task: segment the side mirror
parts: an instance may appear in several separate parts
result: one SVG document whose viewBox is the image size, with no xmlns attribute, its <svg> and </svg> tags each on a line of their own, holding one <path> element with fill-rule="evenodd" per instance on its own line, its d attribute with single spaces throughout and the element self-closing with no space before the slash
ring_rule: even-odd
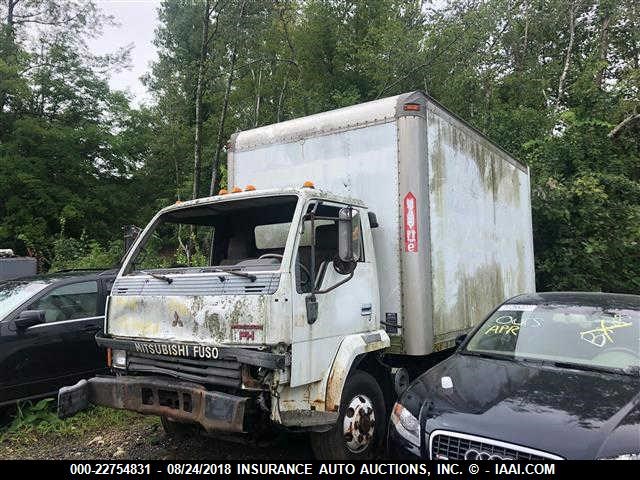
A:
<svg viewBox="0 0 640 480">
<path fill-rule="evenodd" d="M 460 346 L 466 339 L 467 338 L 467 334 L 462 334 L 455 338 L 455 346 L 456 348 Z"/>
<path fill-rule="evenodd" d="M 356 262 L 360 259 L 362 247 L 362 240 L 360 214 L 350 207 L 346 207 L 339 210 L 338 241 L 338 253 L 341 260 L 347 262 Z"/>
<path fill-rule="evenodd" d="M 305 298 L 306 308 L 307 319 L 307 323 L 311 325 L 317 320 L 318 316 L 318 304 L 315 295 L 311 294 Z"/>
<path fill-rule="evenodd" d="M 45 310 L 25 310 L 16 318 L 14 322 L 17 330 L 23 330 L 35 325 L 37 325 L 45 322 Z"/>
<path fill-rule="evenodd" d="M 377 228 L 380 226 L 379 225 L 376 214 L 374 212 L 370 211 L 368 211 L 369 224 L 370 228 Z"/>
</svg>

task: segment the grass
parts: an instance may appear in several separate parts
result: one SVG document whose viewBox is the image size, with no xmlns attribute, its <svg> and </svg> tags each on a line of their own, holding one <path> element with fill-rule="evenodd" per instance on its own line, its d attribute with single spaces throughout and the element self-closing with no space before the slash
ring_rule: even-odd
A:
<svg viewBox="0 0 640 480">
<path fill-rule="evenodd" d="M 55 409 L 55 401 L 51 399 L 45 399 L 36 403 L 26 402 L 18 405 L 16 415 L 11 423 L 0 429 L 0 444 L 5 445 L 9 443 L 13 444 L 28 443 L 43 437 L 81 437 L 91 432 L 104 431 L 120 427 L 125 427 L 135 422 L 147 422 L 152 423 L 158 421 L 153 417 L 142 417 L 135 413 L 123 410 L 119 410 L 102 407 L 92 407 L 64 420 L 58 418 Z"/>
</svg>

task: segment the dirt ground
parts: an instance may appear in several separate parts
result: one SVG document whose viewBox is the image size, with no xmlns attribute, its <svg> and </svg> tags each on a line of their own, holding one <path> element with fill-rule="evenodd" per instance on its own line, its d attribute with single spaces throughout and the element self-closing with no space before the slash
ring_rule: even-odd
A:
<svg viewBox="0 0 640 480">
<path fill-rule="evenodd" d="M 158 419 L 154 417 L 146 417 L 128 412 L 125 416 L 111 418 L 107 416 L 93 424 L 86 422 L 79 428 L 72 426 L 48 431 L 46 426 L 19 428 L 13 432 L 5 433 L 0 436 L 0 459 L 115 459 L 158 460 L 232 460 L 236 459 L 269 460 L 286 459 L 296 460 L 313 458 L 307 437 L 303 435 L 278 435 L 273 438 L 272 445 L 241 444 L 195 434 L 176 437 L 168 436 L 164 431 Z"/>
</svg>

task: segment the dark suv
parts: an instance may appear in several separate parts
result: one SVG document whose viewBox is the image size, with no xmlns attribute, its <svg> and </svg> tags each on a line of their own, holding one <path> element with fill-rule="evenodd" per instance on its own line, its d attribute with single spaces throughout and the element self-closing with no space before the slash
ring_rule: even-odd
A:
<svg viewBox="0 0 640 480">
<path fill-rule="evenodd" d="M 115 270 L 102 271 L 70 271 L 0 282 L 0 408 L 18 401 L 57 395 L 59 388 L 104 371 L 106 367 L 105 352 L 98 347 L 95 341 L 95 334 L 103 329 L 105 304 L 116 274 Z"/>
</svg>

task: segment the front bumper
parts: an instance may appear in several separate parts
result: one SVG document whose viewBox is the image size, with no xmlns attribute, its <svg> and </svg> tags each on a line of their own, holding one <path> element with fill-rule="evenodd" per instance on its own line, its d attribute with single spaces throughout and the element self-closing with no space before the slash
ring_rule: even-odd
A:
<svg viewBox="0 0 640 480">
<path fill-rule="evenodd" d="M 200 424 L 206 431 L 246 432 L 244 424 L 247 398 L 214 391 L 207 391 L 203 386 L 191 383 L 169 380 L 157 377 L 105 377 L 99 376 L 86 380 L 82 380 L 75 385 L 61 388 L 58 394 L 58 417 L 64 418 L 72 415 L 88 407 L 89 403 L 134 411 L 144 414 L 165 416 L 179 422 Z"/>
</svg>

